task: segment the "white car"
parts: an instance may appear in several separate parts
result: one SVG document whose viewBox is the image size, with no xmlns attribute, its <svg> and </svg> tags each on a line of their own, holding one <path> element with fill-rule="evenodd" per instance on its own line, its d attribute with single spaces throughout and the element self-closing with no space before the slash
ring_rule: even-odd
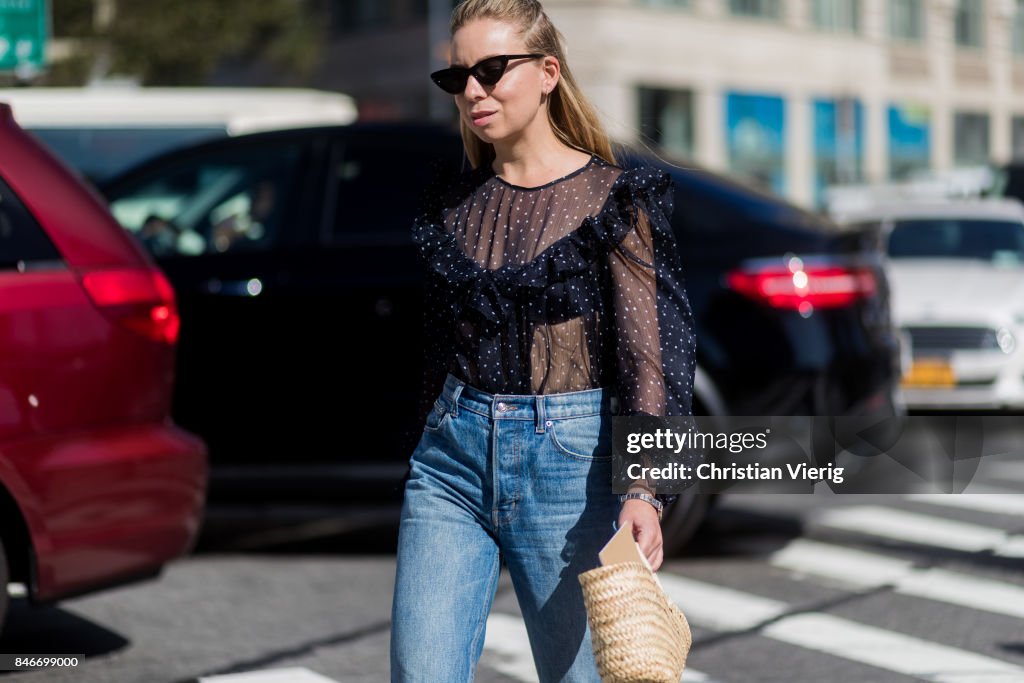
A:
<svg viewBox="0 0 1024 683">
<path fill-rule="evenodd" d="M 107 179 L 150 156 L 201 140 L 264 131 L 324 125 L 346 125 L 356 120 L 358 113 L 355 101 L 349 96 L 339 93 L 305 89 L 269 88 L 158 88 L 117 85 L 95 85 L 81 88 L 54 88 L 44 87 L 0 89 L 0 102 L 9 103 L 20 126 L 41 140 L 69 164 L 94 182 Z"/>
<path fill-rule="evenodd" d="M 892 315 L 911 347 L 909 367 L 903 367 L 902 389 L 909 409 L 1024 409 L 1024 205 L 1015 200 L 977 199 L 918 203 L 908 202 L 866 209 L 836 217 L 843 224 L 877 225 L 888 259 Z"/>
</svg>

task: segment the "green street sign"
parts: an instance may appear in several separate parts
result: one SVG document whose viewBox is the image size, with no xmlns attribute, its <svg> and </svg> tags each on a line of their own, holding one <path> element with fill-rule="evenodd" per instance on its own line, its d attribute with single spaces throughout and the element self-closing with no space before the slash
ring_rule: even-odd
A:
<svg viewBox="0 0 1024 683">
<path fill-rule="evenodd" d="M 34 72 L 43 69 L 45 58 L 45 47 L 48 31 L 47 0 L 0 0 L 0 71 L 21 71 Z"/>
</svg>

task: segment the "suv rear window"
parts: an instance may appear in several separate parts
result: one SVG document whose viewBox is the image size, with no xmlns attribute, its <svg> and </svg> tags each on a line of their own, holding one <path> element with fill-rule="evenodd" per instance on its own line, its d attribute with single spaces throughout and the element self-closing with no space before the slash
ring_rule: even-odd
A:
<svg viewBox="0 0 1024 683">
<path fill-rule="evenodd" d="M 41 140 L 65 161 L 92 181 L 97 182 L 110 178 L 117 173 L 146 159 L 173 148 L 228 135 L 225 127 L 205 127 L 175 128 L 160 127 L 146 128 L 32 128 L 28 131 Z"/>
<path fill-rule="evenodd" d="M 1010 265 L 1018 265 L 1024 262 L 1024 225 L 1018 222 L 978 219 L 936 218 L 934 219 L 896 220 L 888 242 L 888 253 L 891 258 L 956 258 L 977 259 Z"/>
<path fill-rule="evenodd" d="M 16 269 L 21 264 L 28 264 L 49 261 L 61 261 L 61 255 L 38 223 L 5 182 L 0 178 L 0 269 Z"/>
<path fill-rule="evenodd" d="M 155 257 L 189 256 L 230 251 L 264 251 L 276 244 L 290 214 L 288 202 L 293 192 L 304 147 L 302 143 L 283 142 L 263 147 L 247 146 L 208 150 L 172 164 L 141 172 L 128 187 L 121 188 L 110 198 L 109 207 L 119 223 L 138 238 Z"/>
</svg>

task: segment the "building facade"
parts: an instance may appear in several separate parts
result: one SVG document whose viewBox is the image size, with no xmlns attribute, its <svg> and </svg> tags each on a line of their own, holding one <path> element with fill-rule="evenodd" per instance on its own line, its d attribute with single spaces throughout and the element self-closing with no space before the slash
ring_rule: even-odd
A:
<svg viewBox="0 0 1024 683">
<path fill-rule="evenodd" d="M 603 0 L 550 0 L 546 4 L 571 46 L 573 68 L 618 138 L 644 136 L 703 165 L 751 178 L 800 204 L 819 205 L 825 185 L 840 182 L 883 182 L 926 170 L 941 171 L 1024 155 L 1024 0 Z"/>
<path fill-rule="evenodd" d="M 1024 156 L 1024 0 L 545 0 L 545 7 L 567 38 L 573 72 L 617 139 L 654 141 L 679 157 L 751 180 L 805 206 L 819 206 L 825 186 L 836 183 L 879 182 L 906 178 L 919 171 L 941 171 Z M 318 84 L 354 94 L 367 117 L 451 116 L 455 108 L 437 108 L 437 94 L 425 74 L 445 55 L 444 25 L 439 35 L 437 16 L 446 19 L 451 0 L 339 0 L 330 55 Z"/>
</svg>

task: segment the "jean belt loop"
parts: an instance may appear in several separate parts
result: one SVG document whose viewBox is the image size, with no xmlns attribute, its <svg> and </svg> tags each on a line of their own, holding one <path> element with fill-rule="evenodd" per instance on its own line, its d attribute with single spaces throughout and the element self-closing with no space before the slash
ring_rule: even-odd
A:
<svg viewBox="0 0 1024 683">
<path fill-rule="evenodd" d="M 546 417 L 545 410 L 545 397 L 542 395 L 536 395 L 536 433 L 541 434 L 545 432 Z"/>
<path fill-rule="evenodd" d="M 451 401 L 452 403 L 450 410 L 452 418 L 458 418 L 458 400 L 466 384 L 460 381 L 456 385 L 452 393 Z"/>
</svg>

